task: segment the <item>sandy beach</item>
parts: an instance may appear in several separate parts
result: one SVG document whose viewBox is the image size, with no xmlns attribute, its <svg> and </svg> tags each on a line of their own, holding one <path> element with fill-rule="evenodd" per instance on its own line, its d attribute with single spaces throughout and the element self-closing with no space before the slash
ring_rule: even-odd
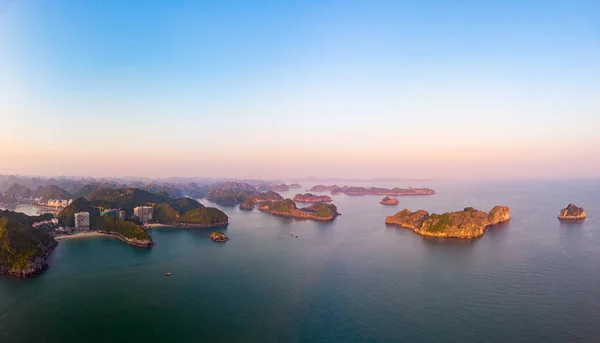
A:
<svg viewBox="0 0 600 343">
<path fill-rule="evenodd" d="M 146 229 L 149 229 L 163 227 L 168 227 L 169 225 L 162 224 L 158 223 L 148 223 L 150 224 L 145 224 L 142 226 Z"/>
<path fill-rule="evenodd" d="M 111 236 L 106 234 L 95 232 L 83 232 L 81 233 L 77 233 L 69 235 L 64 235 L 53 237 L 58 241 L 71 239 L 82 238 L 90 237 L 105 236 Z"/>
</svg>

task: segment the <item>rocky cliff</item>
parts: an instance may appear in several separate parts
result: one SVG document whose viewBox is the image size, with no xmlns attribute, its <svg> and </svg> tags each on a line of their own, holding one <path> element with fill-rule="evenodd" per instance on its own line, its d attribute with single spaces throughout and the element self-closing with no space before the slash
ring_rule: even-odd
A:
<svg viewBox="0 0 600 343">
<path fill-rule="evenodd" d="M 463 211 L 449 212 L 442 214 L 434 214 L 428 215 L 427 211 L 421 210 L 413 213 L 406 209 L 386 218 L 386 223 L 400 226 L 411 229 L 416 233 L 425 236 L 444 238 L 458 238 L 469 239 L 481 236 L 486 227 L 505 222 L 510 220 L 510 208 L 503 206 L 496 206 L 488 213 L 469 207 L 465 208 Z"/>
<path fill-rule="evenodd" d="M 386 224 L 397 225 L 406 228 L 414 230 L 418 229 L 422 226 L 423 222 L 429 218 L 429 213 L 424 210 L 419 210 L 414 213 L 407 209 L 405 209 L 392 216 L 386 217 Z"/>
<path fill-rule="evenodd" d="M 585 219 L 586 217 L 586 210 L 573 204 L 569 204 L 567 207 L 561 210 L 558 218 L 562 220 L 578 220 Z"/>
<path fill-rule="evenodd" d="M 392 198 L 388 196 L 387 196 L 381 200 L 380 203 L 380 204 L 387 205 L 397 205 L 399 202 L 400 201 L 396 198 Z"/>
<path fill-rule="evenodd" d="M 329 186 L 317 185 L 309 189 L 314 192 L 320 192 L 329 191 L 333 194 L 362 195 L 378 195 L 397 196 L 420 195 L 431 195 L 436 194 L 434 190 L 427 188 L 392 188 L 392 189 L 377 187 L 344 186 L 341 187 L 336 185 Z"/>
<path fill-rule="evenodd" d="M 304 209 L 298 209 L 292 199 L 286 199 L 280 202 L 268 203 L 261 204 L 258 208 L 261 211 L 276 215 L 283 216 L 321 221 L 332 221 L 338 214 L 336 205 L 321 203 L 316 203 Z"/>
<path fill-rule="evenodd" d="M 48 267 L 47 259 L 57 244 L 53 237 L 41 230 L 33 228 L 28 224 L 17 221 L 10 215 L 9 211 L 5 211 L 0 218 L 0 273 L 24 278 L 34 276 L 38 274 Z"/>
<path fill-rule="evenodd" d="M 253 197 L 249 197 L 241 203 L 240 204 L 239 208 L 242 210 L 253 210 L 255 206 L 254 199 Z"/>
<path fill-rule="evenodd" d="M 296 194 L 293 199 L 295 202 L 306 203 L 327 202 L 331 202 L 332 200 L 333 199 L 329 196 L 323 195 L 315 195 L 311 193 L 307 193 L 303 194 Z"/>
<path fill-rule="evenodd" d="M 284 199 L 281 195 L 273 191 L 269 191 L 262 193 L 255 197 L 251 200 L 255 203 L 270 202 L 274 202 L 283 201 Z"/>
<path fill-rule="evenodd" d="M 213 242 L 225 242 L 229 240 L 229 238 L 222 232 L 212 232 L 209 237 L 211 238 Z"/>
<path fill-rule="evenodd" d="M 509 221 L 511 217 L 510 215 L 510 211 L 509 207 L 505 206 L 495 206 L 489 213 L 488 215 L 489 225 L 497 225 L 497 224 Z"/>
</svg>

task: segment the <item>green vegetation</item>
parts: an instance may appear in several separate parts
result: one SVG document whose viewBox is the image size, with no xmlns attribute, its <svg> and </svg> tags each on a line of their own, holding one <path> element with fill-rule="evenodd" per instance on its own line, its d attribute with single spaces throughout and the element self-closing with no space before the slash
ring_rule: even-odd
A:
<svg viewBox="0 0 600 343">
<path fill-rule="evenodd" d="M 273 191 L 267 191 L 267 192 L 259 194 L 258 196 L 254 197 L 247 197 L 250 198 L 254 198 L 253 201 L 260 202 L 265 202 L 267 201 L 272 202 L 276 202 L 283 201 L 284 199 L 281 195 Z"/>
<path fill-rule="evenodd" d="M 203 208 L 204 206 L 199 202 L 193 199 L 185 197 L 181 198 L 175 199 L 170 202 L 171 207 L 172 207 L 177 211 L 181 212 L 185 212 L 199 208 Z"/>
<path fill-rule="evenodd" d="M 172 185 L 164 185 L 150 184 L 146 186 L 145 185 L 144 190 L 156 194 L 163 194 L 172 198 L 176 198 L 182 195 L 180 191 L 175 187 Z"/>
<path fill-rule="evenodd" d="M 49 185 L 45 186 L 39 186 L 33 193 L 32 198 L 42 198 L 45 200 L 53 199 L 66 200 L 72 199 L 73 196 L 68 192 L 61 188 L 55 185 Z"/>
<path fill-rule="evenodd" d="M 89 184 L 84 186 L 75 193 L 74 192 L 74 197 L 78 198 L 81 197 L 87 197 L 93 192 L 103 187 L 98 184 Z"/>
<path fill-rule="evenodd" d="M 338 211 L 334 211 L 330 206 L 336 207 L 334 205 L 330 205 L 323 203 L 319 202 L 311 206 L 314 210 L 314 215 L 321 218 L 326 218 L 334 216 L 337 212 Z"/>
<path fill-rule="evenodd" d="M 396 214 L 395 217 L 402 218 L 412 215 L 412 212 L 410 210 L 406 209 L 404 209 Z"/>
<path fill-rule="evenodd" d="M 136 188 L 98 188 L 89 194 L 86 199 L 95 206 L 102 206 L 106 208 L 112 208 L 110 207 L 120 208 L 130 214 L 132 214 L 134 207 L 141 206 L 148 206 L 148 203 L 155 203 L 170 202 L 171 199 L 166 195 L 162 194 L 154 194 L 147 191 Z"/>
<path fill-rule="evenodd" d="M 36 222 L 41 221 L 49 220 L 53 218 L 52 214 L 45 214 L 37 216 L 29 216 L 23 213 L 6 210 L 0 210 L 0 217 L 27 225 L 31 225 Z"/>
<path fill-rule="evenodd" d="M 1 211 L 0 216 L 0 272 L 7 273 L 16 274 L 20 276 L 27 276 L 32 273 L 40 272 L 36 270 L 25 271 L 37 257 L 45 257 L 48 252 L 55 246 L 56 242 L 50 235 L 43 231 L 31 227 L 28 223 L 36 221 L 34 217 L 25 218 L 25 222 L 20 222 L 17 218 L 29 217 L 22 214 L 9 211 Z"/>
<path fill-rule="evenodd" d="M 296 209 L 296 205 L 295 205 L 294 201 L 288 198 L 282 201 L 273 203 L 266 202 L 266 203 L 261 204 L 261 206 L 266 205 L 268 206 L 270 211 L 273 211 L 283 213 L 291 213 L 293 209 Z"/>
<path fill-rule="evenodd" d="M 436 223 L 428 227 L 427 230 L 429 232 L 438 232 L 440 233 L 445 232 L 446 228 L 453 225 L 453 222 L 450 216 L 452 214 L 450 213 L 445 213 L 441 215 L 436 214 L 434 213 L 429 217 L 429 221 L 433 222 L 437 219 Z"/>
<path fill-rule="evenodd" d="M 179 220 L 180 214 L 177 210 L 173 209 L 173 207 L 167 203 L 161 203 L 154 206 L 153 213 L 153 220 L 163 224 L 169 224 L 178 220 Z"/>
<path fill-rule="evenodd" d="M 254 197 L 247 197 L 240 205 L 240 209 L 245 210 L 253 210 L 255 205 L 254 202 Z"/>
<path fill-rule="evenodd" d="M 235 205 L 240 203 L 249 197 L 258 195 L 259 193 L 256 188 L 246 183 L 228 182 L 221 183 L 218 183 L 212 186 L 206 197 L 210 201 L 225 205 Z"/>
<path fill-rule="evenodd" d="M 77 198 L 60 212 L 57 217 L 62 225 L 69 227 L 75 226 L 74 214 L 80 212 L 84 211 L 90 213 L 90 223 L 93 224 L 96 218 L 100 216 L 99 209 L 90 206 L 94 206 L 87 200 L 83 198 Z"/>
<path fill-rule="evenodd" d="M 200 208 L 186 212 L 182 216 L 182 222 L 186 223 L 203 225 L 210 226 L 226 224 L 228 221 L 228 216 L 221 211 L 215 208 L 210 207 L 208 208 Z"/>
<path fill-rule="evenodd" d="M 111 233 L 119 234 L 126 238 L 144 240 L 150 240 L 150 237 L 144 229 L 138 225 L 132 222 L 120 220 L 109 216 L 100 216 L 95 221 L 95 228 L 100 231 Z"/>
<path fill-rule="evenodd" d="M 204 226 L 214 226 L 228 224 L 228 218 L 226 214 L 216 208 L 208 207 L 208 208 L 196 202 L 198 204 L 193 209 L 186 211 L 179 211 L 169 204 L 167 203 L 161 203 L 154 206 L 153 219 L 160 223 L 169 225 L 170 224 L 182 223 L 199 225 Z M 183 208 L 188 208 L 192 206 L 180 206 Z M 189 204 L 193 204 L 191 201 Z M 196 207 L 198 205 L 201 207 Z"/>
</svg>

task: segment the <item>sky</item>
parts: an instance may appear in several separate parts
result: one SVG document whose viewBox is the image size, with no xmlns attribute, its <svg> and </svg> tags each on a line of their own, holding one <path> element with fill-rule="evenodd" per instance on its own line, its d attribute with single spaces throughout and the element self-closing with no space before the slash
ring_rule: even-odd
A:
<svg viewBox="0 0 600 343">
<path fill-rule="evenodd" d="M 308 177 L 489 178 L 583 178 L 600 177 L 600 1 L 506 0 L 372 1 L 226 1 L 0 0 L 0 174 L 103 176 L 191 176 L 253 178 Z"/>
</svg>

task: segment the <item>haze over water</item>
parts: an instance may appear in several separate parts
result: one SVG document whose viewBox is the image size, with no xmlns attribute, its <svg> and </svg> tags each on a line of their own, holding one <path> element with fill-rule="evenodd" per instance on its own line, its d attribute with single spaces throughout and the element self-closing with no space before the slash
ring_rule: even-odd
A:
<svg viewBox="0 0 600 343">
<path fill-rule="evenodd" d="M 509 342 L 542 342 L 599 341 L 600 333 L 600 180 L 581 181 L 515 182 L 480 183 L 434 182 L 427 184 L 438 192 L 433 196 L 400 197 L 399 207 L 379 205 L 380 196 L 332 196 L 342 215 L 330 223 L 294 220 L 272 216 L 258 211 L 244 212 L 235 207 L 221 207 L 229 216 L 231 225 L 225 230 L 231 241 L 216 245 L 207 236 L 210 230 L 164 228 L 151 231 L 156 246 L 151 250 L 137 249 L 112 239 L 98 238 L 62 241 L 52 256 L 49 269 L 37 278 L 23 280 L 0 276 L 0 340 L 4 343 L 31 341 L 208 341 L 259 342 L 330 341 Z M 497 204 L 510 206 L 513 218 L 509 223 L 488 229 L 481 238 L 472 240 L 444 240 L 423 238 L 406 229 L 385 226 L 384 217 L 404 208 L 443 212 L 470 206 L 487 211 Z M 560 209 L 573 202 L 586 208 L 589 217 L 582 223 L 562 224 L 556 218 Z"/>
</svg>

